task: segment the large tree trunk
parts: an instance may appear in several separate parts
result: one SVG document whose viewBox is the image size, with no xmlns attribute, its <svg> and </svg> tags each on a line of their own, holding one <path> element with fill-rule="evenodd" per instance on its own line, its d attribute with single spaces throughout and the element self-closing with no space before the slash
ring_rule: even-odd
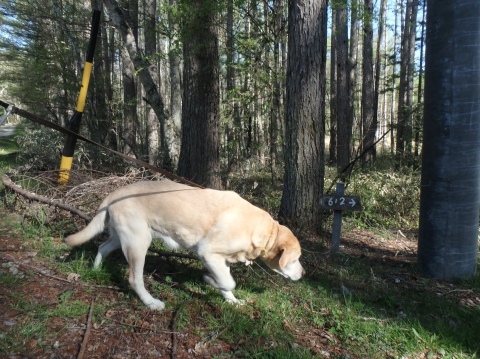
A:
<svg viewBox="0 0 480 359">
<path fill-rule="evenodd" d="M 350 34 L 348 59 L 348 70 L 349 76 L 348 80 L 349 86 L 348 101 L 348 118 L 351 118 L 352 126 L 352 133 L 355 129 L 356 112 L 355 108 L 357 101 L 357 76 L 359 44 L 359 34 L 360 22 L 359 17 L 361 13 L 360 9 L 362 0 L 350 0 L 351 7 L 350 12 Z M 360 128 L 358 132 L 361 132 Z"/>
<path fill-rule="evenodd" d="M 335 13 L 336 17 L 335 21 L 336 25 L 336 52 L 337 66 L 336 70 L 337 78 L 337 85 L 336 83 L 337 94 L 336 98 L 338 106 L 337 107 L 337 167 L 340 172 L 346 169 L 350 162 L 351 154 L 351 142 L 353 121 L 352 114 L 349 104 L 350 104 L 349 58 L 348 53 L 348 34 L 347 11 L 347 0 L 341 0 L 336 5 Z M 349 174 L 344 172 L 342 176 Z"/>
<path fill-rule="evenodd" d="M 170 119 L 167 123 L 167 131 L 169 134 L 169 147 L 172 164 L 175 169 L 177 168 L 180 155 L 181 137 L 182 107 L 182 79 L 181 58 L 179 54 L 180 50 L 178 43 L 178 34 L 179 30 L 176 21 L 170 13 L 169 20 L 170 37 L 169 40 L 169 60 L 170 82 Z M 169 6 L 176 6 L 176 0 L 169 0 Z"/>
<path fill-rule="evenodd" d="M 152 70 L 151 72 L 154 83 L 159 83 L 158 72 L 158 60 L 156 60 L 157 47 L 156 26 L 156 10 L 157 4 L 156 0 L 145 0 L 145 12 L 146 16 L 145 23 L 145 55 L 149 58 L 153 58 Z M 151 106 L 147 105 L 146 114 L 146 130 L 148 159 L 148 163 L 153 165 L 157 164 L 159 157 L 159 141 L 160 133 L 159 122 L 156 117 L 155 112 Z"/>
<path fill-rule="evenodd" d="M 285 148 L 285 173 L 283 193 L 279 215 L 288 221 L 303 226 L 313 226 L 318 231 L 321 227 L 321 212 L 319 202 L 323 191 L 324 165 L 325 84 L 326 48 L 327 0 L 310 0 L 300 1 L 294 0 L 289 2 L 288 37 L 287 88 Z"/>
<path fill-rule="evenodd" d="M 183 32 L 184 56 L 184 90 L 182 114 L 182 144 L 178 172 L 182 176 L 202 185 L 213 188 L 221 188 L 219 147 L 220 105 L 219 70 L 218 37 L 216 27 L 216 2 L 197 0 L 184 0 L 189 9 L 189 13 L 185 15 Z"/>
<path fill-rule="evenodd" d="M 329 161 L 331 165 L 336 164 L 337 160 L 337 90 L 337 83 L 336 78 L 337 74 L 336 45 L 336 24 L 335 20 L 336 16 L 336 11 L 334 7 L 332 7 L 331 41 L 330 70 L 330 127 L 329 156 Z"/>
<path fill-rule="evenodd" d="M 125 145 L 123 149 L 124 153 L 137 157 L 139 154 L 136 147 L 138 118 L 137 117 L 137 93 L 135 71 L 135 67 L 126 48 L 123 48 L 121 53 L 122 61 L 123 89 L 123 129 L 122 136 L 125 142 Z M 138 0 L 127 0 L 127 11 L 132 11 L 133 13 L 129 16 L 129 20 L 132 21 L 131 26 L 133 30 L 133 34 L 135 43 L 138 43 L 138 18 L 131 16 L 137 13 L 132 10 L 136 7 L 138 8 Z"/>
<path fill-rule="evenodd" d="M 363 131 L 362 148 L 363 153 L 362 160 L 362 165 L 364 166 L 371 165 L 373 161 L 373 146 L 377 129 L 373 119 L 374 92 L 373 71 L 373 0 L 364 0 L 364 6 L 363 27 L 364 31 L 363 42 L 363 59 L 362 70 L 363 74 L 362 79 L 362 127 Z"/>
<path fill-rule="evenodd" d="M 226 132 L 227 138 L 227 151 L 228 169 L 229 173 L 233 169 L 240 158 L 241 149 L 240 142 L 242 134 L 241 129 L 236 127 L 237 121 L 239 114 L 238 102 L 234 99 L 235 82 L 236 71 L 235 70 L 235 60 L 236 52 L 234 44 L 234 0 L 228 0 L 227 4 L 226 35 L 226 95 L 228 102 L 229 112 Z"/>
</svg>

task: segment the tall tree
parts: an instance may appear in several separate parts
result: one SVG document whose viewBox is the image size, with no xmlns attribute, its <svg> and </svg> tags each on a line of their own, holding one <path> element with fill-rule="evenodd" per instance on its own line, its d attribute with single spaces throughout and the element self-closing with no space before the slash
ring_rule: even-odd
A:
<svg viewBox="0 0 480 359">
<path fill-rule="evenodd" d="M 284 6 L 284 0 L 273 0 L 273 20 L 274 24 L 273 29 L 274 40 L 273 47 L 273 85 L 270 124 L 270 149 L 271 169 L 272 183 L 274 183 L 276 175 L 277 157 L 278 146 L 279 126 L 282 114 L 282 105 L 281 77 L 280 72 L 281 68 L 280 47 L 280 41 L 283 41 L 282 30 Z"/>
<path fill-rule="evenodd" d="M 405 11 L 405 17 L 403 30 L 401 40 L 401 50 L 399 88 L 398 107 L 396 150 L 398 158 L 401 161 L 406 159 L 411 155 L 412 145 L 413 93 L 413 89 L 415 62 L 416 21 L 418 9 L 418 0 L 407 0 Z"/>
<path fill-rule="evenodd" d="M 351 144 L 353 120 L 352 113 L 350 106 L 350 83 L 349 60 L 348 26 L 347 17 L 347 0 L 337 0 L 333 5 L 335 8 L 336 19 L 335 17 L 336 31 L 335 37 L 336 43 L 336 57 L 337 65 L 336 69 L 337 111 L 337 167 L 340 172 L 346 169 L 350 162 L 351 156 Z M 342 176 L 344 176 L 348 173 L 343 173 Z"/>
<path fill-rule="evenodd" d="M 285 169 L 284 186 L 279 216 L 302 225 L 314 225 L 318 231 L 321 225 L 321 212 L 318 204 L 323 191 L 324 166 L 325 102 L 326 37 L 327 15 L 327 0 L 291 0 L 289 4 L 288 28 L 287 88 L 286 111 L 285 154 Z"/>
<path fill-rule="evenodd" d="M 152 64 L 152 73 L 153 81 L 157 84 L 159 83 L 158 68 L 158 61 L 156 57 L 157 49 L 156 15 L 157 9 L 157 0 L 145 0 L 144 6 L 145 10 L 145 32 L 144 36 L 145 44 L 145 54 Z M 153 109 L 150 105 L 147 105 L 146 124 L 146 130 L 148 158 L 148 162 L 151 164 L 156 164 L 159 156 L 160 130 L 158 120 Z M 163 128 L 163 133 L 166 131 Z"/>
<path fill-rule="evenodd" d="M 169 52 L 170 88 L 170 120 L 168 123 L 168 131 L 171 135 L 169 147 L 173 167 L 177 169 L 180 153 L 181 124 L 182 116 L 182 80 L 181 57 L 181 47 L 179 44 L 179 30 L 178 21 L 172 12 L 170 10 L 168 19 L 169 27 Z M 170 9 L 172 9 L 176 6 L 178 6 L 176 0 L 169 0 Z"/>
<path fill-rule="evenodd" d="M 124 125 L 123 134 L 123 138 L 125 142 L 124 153 L 131 155 L 138 156 L 136 147 L 138 118 L 137 115 L 137 83 L 135 73 L 135 67 L 129 53 L 125 47 L 123 47 L 121 52 L 123 83 L 123 121 Z M 122 14 L 127 18 L 131 28 L 135 43 L 138 43 L 138 13 L 138 0 L 125 0 L 126 11 Z"/>
<path fill-rule="evenodd" d="M 184 69 L 184 91 L 182 113 L 182 143 L 178 171 L 180 175 L 206 186 L 214 188 L 221 188 L 220 173 L 220 139 L 219 135 L 220 117 L 219 55 L 218 48 L 218 36 L 216 27 L 217 11 L 217 2 L 212 0 L 184 0 L 183 4 L 185 8 L 183 27 Z"/>
<path fill-rule="evenodd" d="M 363 60 L 362 67 L 362 128 L 363 128 L 362 149 L 363 154 L 362 159 L 362 165 L 365 166 L 371 164 L 373 160 L 373 144 L 375 140 L 376 128 L 376 123 L 374 123 L 374 92 L 373 69 L 373 0 L 364 0 L 363 33 L 363 52 L 362 56 Z"/>
<path fill-rule="evenodd" d="M 374 86 L 373 113 L 373 119 L 372 128 L 376 132 L 378 127 L 379 119 L 378 121 L 379 105 L 380 83 L 382 65 L 381 67 L 381 49 L 382 41 L 384 34 L 385 13 L 387 1 L 385 0 L 381 0 L 380 6 L 378 26 L 378 32 L 376 48 Z M 374 143 L 370 144 L 371 148 L 371 154 L 375 160 L 376 152 L 376 147 Z"/>
<path fill-rule="evenodd" d="M 337 74 L 336 47 L 337 44 L 336 39 L 336 9 L 333 5 L 332 9 L 331 28 L 331 38 L 330 45 L 331 43 L 330 58 L 330 127 L 329 156 L 329 163 L 333 165 L 337 163 L 337 92 L 337 82 L 336 78 Z"/>
<path fill-rule="evenodd" d="M 157 84 L 153 80 L 155 76 L 152 73 L 152 69 L 148 61 L 139 47 L 134 35 L 134 31 L 127 20 L 126 14 L 118 4 L 116 0 L 104 0 L 104 4 L 115 27 L 119 31 L 122 41 L 123 47 L 131 60 L 138 76 L 143 86 L 147 100 L 149 104 L 155 112 L 161 127 L 165 126 L 166 117 L 163 98 L 159 92 Z M 170 153 L 162 153 L 163 158 L 169 158 Z"/>
</svg>

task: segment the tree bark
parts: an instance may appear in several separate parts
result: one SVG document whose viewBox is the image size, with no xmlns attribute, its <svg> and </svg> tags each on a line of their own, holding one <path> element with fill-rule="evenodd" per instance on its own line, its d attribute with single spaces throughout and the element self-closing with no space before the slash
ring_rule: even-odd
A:
<svg viewBox="0 0 480 359">
<path fill-rule="evenodd" d="M 332 165 L 337 163 L 337 92 L 337 82 L 336 78 L 337 74 L 336 45 L 336 24 L 335 20 L 336 16 L 336 11 L 335 7 L 332 7 L 331 41 L 330 74 L 330 130 L 329 153 L 329 161 Z"/>
<path fill-rule="evenodd" d="M 336 87 L 337 91 L 337 148 L 337 168 L 344 178 L 349 173 L 341 173 L 347 167 L 350 162 L 351 154 L 351 144 L 353 120 L 349 106 L 350 102 L 349 94 L 350 94 L 349 68 L 348 45 L 347 0 L 341 0 L 336 5 L 335 14 L 336 12 L 336 51 L 337 67 L 336 71 L 337 83 Z"/>
<path fill-rule="evenodd" d="M 284 186 L 279 216 L 287 221 L 302 226 L 313 226 L 318 232 L 321 228 L 321 210 L 318 204 L 323 191 L 324 166 L 325 102 L 326 37 L 327 15 L 327 1 L 321 0 L 310 0 L 300 1 L 294 0 L 289 2 L 288 35 L 287 82 L 286 117 L 285 150 L 285 169 Z"/>
<path fill-rule="evenodd" d="M 123 11 L 115 0 L 104 0 L 105 5 L 114 25 L 119 32 L 123 41 L 123 45 L 133 63 L 135 69 L 144 88 L 148 103 L 154 111 L 160 123 L 160 128 L 165 127 L 166 116 L 164 110 L 164 102 L 159 92 L 152 73 L 150 64 L 145 57 L 142 52 L 138 47 L 131 27 L 127 21 Z M 161 139 L 162 143 L 162 155 L 165 161 L 169 162 L 170 155 L 163 139 Z"/>
<path fill-rule="evenodd" d="M 135 74 L 135 67 L 131 58 L 125 46 L 121 51 L 122 65 L 123 89 L 123 130 L 121 136 L 123 137 L 125 144 L 123 151 L 124 153 L 138 158 L 139 156 L 138 149 L 136 145 L 137 141 L 137 127 L 138 123 L 137 108 L 137 86 Z M 138 18 L 126 15 L 130 22 L 135 43 L 138 43 L 138 32 L 135 30 L 138 29 Z M 138 7 L 138 0 L 126 0 L 127 11 L 130 11 L 136 7 Z"/>
<path fill-rule="evenodd" d="M 219 132 L 220 120 L 219 56 L 216 23 L 216 1 L 184 0 L 185 5 L 188 5 L 189 13 L 185 15 L 183 29 L 184 61 L 184 91 L 182 113 L 182 144 L 179 163 L 178 174 L 208 187 L 221 189 L 220 172 L 220 158 L 219 154 L 220 142 Z"/>
<path fill-rule="evenodd" d="M 415 61 L 414 63 L 416 28 L 416 21 L 418 5 L 418 0 L 407 0 L 405 12 L 405 20 L 401 43 L 401 58 L 398 107 L 396 148 L 397 156 L 399 163 L 404 161 L 411 155 L 412 145 L 412 129 L 413 107 L 413 82 Z"/>
<path fill-rule="evenodd" d="M 157 0 L 145 0 L 145 12 L 146 16 L 145 23 L 145 32 L 144 36 L 145 40 L 145 55 L 149 58 L 152 63 L 151 72 L 153 81 L 158 84 L 159 83 L 158 68 L 158 60 L 156 59 L 157 47 L 156 16 Z M 153 165 L 157 164 L 159 157 L 159 142 L 160 133 L 159 122 L 156 117 L 155 112 L 151 106 L 147 104 L 146 115 L 146 133 L 147 141 L 148 163 Z"/>
<path fill-rule="evenodd" d="M 362 126 L 363 130 L 362 149 L 362 166 L 372 165 L 373 161 L 373 144 L 374 144 L 377 126 L 374 122 L 374 111 L 373 107 L 374 103 L 373 61 L 373 0 L 365 0 L 364 5 L 363 26 L 364 32 L 363 40 L 362 87 Z"/>
<path fill-rule="evenodd" d="M 375 68 L 374 85 L 373 112 L 373 122 L 372 127 L 377 131 L 379 121 L 378 118 L 380 85 L 381 69 L 381 47 L 384 30 L 385 15 L 386 5 L 386 0 L 381 0 L 379 13 L 378 34 L 376 52 Z M 376 146 L 372 146 L 371 153 L 374 162 L 376 155 Z"/>
<path fill-rule="evenodd" d="M 173 168 L 177 169 L 180 155 L 182 111 L 182 81 L 181 58 L 179 54 L 181 51 L 181 47 L 177 44 L 179 30 L 177 22 L 170 13 L 169 20 L 169 30 L 170 34 L 169 41 L 169 60 L 170 82 L 170 119 L 167 123 L 167 130 L 170 135 L 169 149 Z M 168 4 L 172 7 L 177 5 L 175 0 L 170 0 Z"/>
</svg>

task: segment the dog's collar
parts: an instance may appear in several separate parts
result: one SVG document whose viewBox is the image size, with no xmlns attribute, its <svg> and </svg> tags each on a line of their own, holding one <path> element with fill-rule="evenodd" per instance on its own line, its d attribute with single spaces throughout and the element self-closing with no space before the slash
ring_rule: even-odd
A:
<svg viewBox="0 0 480 359">
<path fill-rule="evenodd" d="M 279 228 L 278 222 L 274 220 L 273 223 L 271 232 L 269 237 L 266 242 L 264 247 L 261 248 L 261 253 L 260 255 L 261 257 L 269 259 L 268 254 L 267 256 L 268 252 L 269 245 L 272 239 L 272 238 L 276 238 L 278 236 Z"/>
</svg>

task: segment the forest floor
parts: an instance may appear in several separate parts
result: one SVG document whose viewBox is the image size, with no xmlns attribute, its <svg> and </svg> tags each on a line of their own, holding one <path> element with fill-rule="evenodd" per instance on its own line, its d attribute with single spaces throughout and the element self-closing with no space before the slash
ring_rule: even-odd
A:
<svg viewBox="0 0 480 359">
<path fill-rule="evenodd" d="M 309 234 L 300 238 L 304 250 L 302 260 L 307 274 L 300 282 L 291 283 L 261 267 L 233 266 L 232 271 L 237 281 L 239 297 L 248 297 L 246 306 L 236 307 L 225 304 L 217 292 L 209 289 L 201 279 L 202 267 L 193 261 L 171 257 L 163 258 L 151 253 L 147 257 L 145 272 L 146 286 L 168 304 L 162 312 L 149 312 L 129 288 L 126 278 L 126 262 L 120 253 L 112 254 L 103 273 L 108 279 L 103 279 L 80 267 L 91 267 L 99 241 L 75 251 L 62 244 L 63 233 L 46 232 L 40 210 L 27 201 L 15 208 L 5 192 L 4 203 L 0 205 L 0 358 L 314 358 L 476 358 L 480 351 L 478 336 L 480 325 L 480 287 L 478 278 L 472 281 L 447 282 L 423 278 L 416 270 L 416 230 L 371 230 L 349 227 L 344 230 L 339 253 L 331 258 L 327 253 L 328 233 L 323 238 Z"/>
<path fill-rule="evenodd" d="M 150 358 L 161 357 L 180 358 L 245 357 L 234 354 L 247 344 L 241 337 L 235 342 L 222 339 L 222 329 L 213 331 L 207 336 L 198 330 L 198 326 L 179 325 L 179 311 L 186 310 L 201 316 L 208 310 L 213 317 L 221 315 L 221 310 L 216 303 L 210 303 L 206 297 L 200 309 L 186 302 L 186 307 L 170 308 L 158 313 L 149 312 L 131 295 L 127 303 L 121 300 L 129 289 L 112 286 L 100 286 L 72 278 L 67 274 L 58 271 L 55 261 L 39 254 L 38 244 L 24 240 L 17 224 L 23 218 L 18 214 L 10 212 L 2 206 L 0 212 L 0 277 L 8 273 L 17 277 L 13 282 L 0 282 L 0 342 L 12 331 L 27 333 L 24 341 L 20 336 L 17 343 L 5 343 L 3 357 L 10 358 Z M 342 261 L 351 257 L 368 263 L 372 274 L 399 286 L 405 298 L 422 291 L 436 297 L 448 299 L 457 305 L 472 308 L 480 308 L 480 292 L 449 283 L 424 280 L 411 269 L 416 260 L 416 239 L 414 233 L 393 233 L 386 239 L 367 230 L 353 230 L 342 239 L 341 254 Z M 310 349 L 312 356 L 331 358 L 359 358 L 346 343 L 336 339 L 328 330 L 303 326 L 293 327 L 285 323 L 292 336 L 291 347 L 299 346 Z M 33 325 L 29 305 L 48 310 L 66 301 L 65 293 L 81 307 L 80 313 L 74 308 L 54 311 L 38 324 L 43 326 L 41 340 L 34 335 L 30 337 L 22 326 Z M 322 263 L 306 263 L 306 270 L 313 277 L 319 268 L 324 276 L 335 273 L 341 264 L 339 260 L 326 260 Z M 350 280 L 344 290 L 358 293 L 371 290 L 364 282 Z M 426 350 L 409 358 L 435 358 L 443 356 L 432 356 Z M 364 318 L 364 320 L 383 321 L 379 318 Z M 385 354 L 379 357 L 392 358 L 397 356 Z M 252 319 L 263 314 L 253 312 Z M 403 315 L 399 306 L 398 315 Z M 54 243 L 61 238 L 53 238 Z"/>
</svg>

